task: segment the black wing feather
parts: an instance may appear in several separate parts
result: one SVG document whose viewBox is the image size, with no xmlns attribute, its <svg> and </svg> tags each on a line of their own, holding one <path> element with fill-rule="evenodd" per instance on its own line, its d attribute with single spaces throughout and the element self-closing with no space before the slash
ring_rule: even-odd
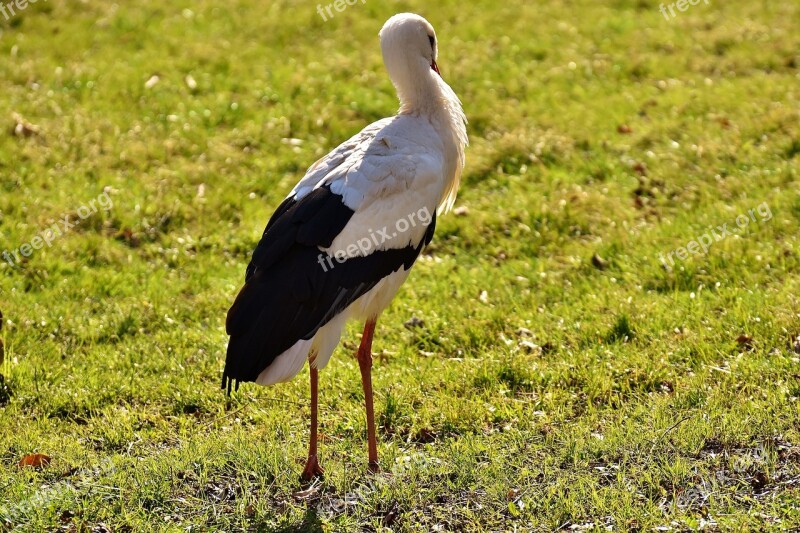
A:
<svg viewBox="0 0 800 533">
<path fill-rule="evenodd" d="M 416 246 L 378 251 L 363 257 L 351 258 L 340 264 L 333 260 L 333 268 L 324 269 L 320 261 L 320 254 L 327 268 L 327 256 L 321 253 L 319 247 L 329 247 L 355 213 L 342 202 L 342 197 L 330 191 L 329 187 L 319 187 L 298 201 L 291 198 L 284 201 L 270 220 L 247 268 L 245 284 L 228 313 L 226 327 L 230 338 L 223 377 L 223 387 L 229 390 L 233 381 L 254 381 L 278 356 L 300 340 L 312 338 L 321 327 L 376 285 L 380 280 L 401 268 L 409 269 L 432 238 L 435 227 L 435 214 L 421 242 Z"/>
</svg>

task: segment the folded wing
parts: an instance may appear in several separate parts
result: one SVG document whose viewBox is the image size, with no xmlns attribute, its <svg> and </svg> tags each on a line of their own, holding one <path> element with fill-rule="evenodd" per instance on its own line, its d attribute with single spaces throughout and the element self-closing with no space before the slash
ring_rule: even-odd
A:
<svg viewBox="0 0 800 533">
<path fill-rule="evenodd" d="M 387 135 L 387 123 L 381 121 L 344 144 L 311 169 L 271 218 L 247 268 L 245 284 L 228 313 L 226 327 L 230 336 L 222 385 L 230 390 L 232 382 L 253 381 L 280 355 L 299 341 L 313 338 L 319 329 L 378 284 L 382 279 L 401 268 L 408 270 L 432 238 L 435 225 L 436 198 L 428 202 L 438 170 L 436 157 L 424 154 L 414 158 L 406 156 L 400 143 L 393 142 Z M 415 209 L 432 213 L 416 230 L 380 242 L 373 238 L 374 247 L 356 249 L 347 245 Z"/>
</svg>

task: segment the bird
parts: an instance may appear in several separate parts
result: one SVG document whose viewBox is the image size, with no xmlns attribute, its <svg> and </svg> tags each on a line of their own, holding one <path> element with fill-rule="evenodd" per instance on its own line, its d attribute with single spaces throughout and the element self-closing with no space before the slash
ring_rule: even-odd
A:
<svg viewBox="0 0 800 533">
<path fill-rule="evenodd" d="M 378 318 L 408 277 L 411 267 L 433 237 L 437 216 L 453 208 L 465 163 L 465 152 L 468 144 L 467 119 L 458 96 L 445 81 L 437 64 L 438 42 L 433 26 L 420 14 L 402 13 L 390 17 L 378 33 L 383 61 L 401 104 L 396 115 L 371 124 L 313 164 L 271 216 L 246 268 L 245 281 L 228 312 L 225 326 L 229 338 L 222 381 L 228 395 L 244 381 L 268 386 L 293 379 L 309 361 L 311 415 L 308 456 L 301 478 L 307 482 L 324 474 L 318 458 L 318 372 L 326 367 L 342 336 L 344 325 L 351 319 L 365 323 L 357 354 L 367 414 L 368 472 L 379 472 L 372 386 L 372 343 Z"/>
</svg>

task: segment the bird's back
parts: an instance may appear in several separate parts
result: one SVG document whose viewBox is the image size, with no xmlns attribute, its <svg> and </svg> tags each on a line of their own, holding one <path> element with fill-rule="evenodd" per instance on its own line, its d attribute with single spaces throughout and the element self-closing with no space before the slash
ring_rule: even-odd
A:
<svg viewBox="0 0 800 533">
<path fill-rule="evenodd" d="M 423 247 L 432 239 L 436 212 L 444 190 L 442 141 L 432 126 L 422 118 L 402 115 L 374 123 L 338 147 L 314 165 L 273 214 L 247 268 L 245 284 L 228 313 L 226 328 L 230 337 L 222 386 L 230 387 L 231 381 L 253 381 L 281 355 L 301 341 L 312 339 L 319 329 L 395 271 L 410 269 Z"/>
</svg>

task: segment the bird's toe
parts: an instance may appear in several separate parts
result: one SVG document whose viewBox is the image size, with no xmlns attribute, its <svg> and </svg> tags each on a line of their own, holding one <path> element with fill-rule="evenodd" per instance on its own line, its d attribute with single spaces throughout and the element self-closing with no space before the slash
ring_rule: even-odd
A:
<svg viewBox="0 0 800 533">
<path fill-rule="evenodd" d="M 310 456 L 307 461 L 304 469 L 301 475 L 301 480 L 305 482 L 309 482 L 316 478 L 320 478 L 324 477 L 324 469 L 320 465 L 317 456 Z"/>
</svg>

